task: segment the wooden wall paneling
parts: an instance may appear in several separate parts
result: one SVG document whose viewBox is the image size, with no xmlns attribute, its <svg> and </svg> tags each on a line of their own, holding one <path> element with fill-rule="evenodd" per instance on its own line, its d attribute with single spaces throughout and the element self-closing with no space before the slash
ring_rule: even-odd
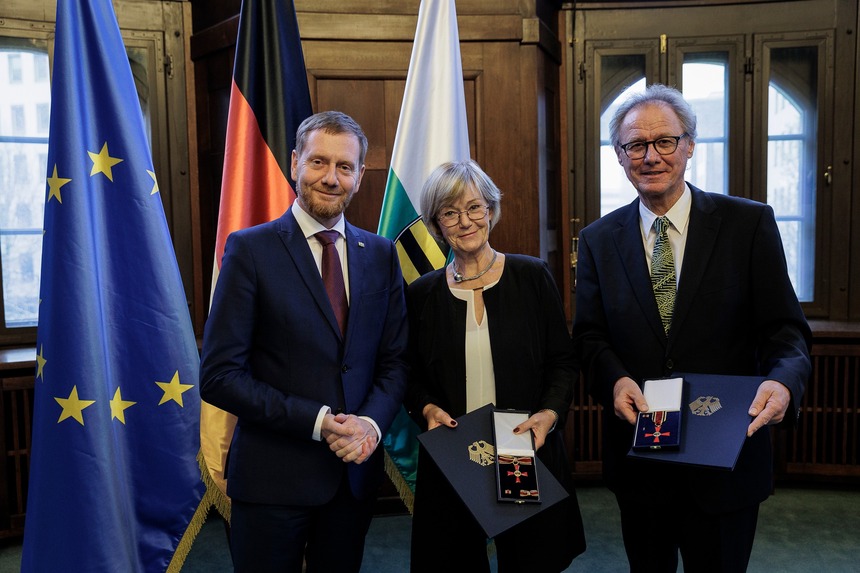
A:
<svg viewBox="0 0 860 573">
<path fill-rule="evenodd" d="M 848 302 L 848 320 L 860 322 L 860 248 L 850 248 L 848 265 L 850 270 L 847 279 L 848 283 L 845 289 Z M 860 145 L 843 143 L 839 142 L 836 146 L 843 146 L 845 156 L 841 160 L 846 169 L 850 169 L 850 178 L 854 197 L 857 197 L 856 185 L 860 178 Z M 847 226 L 850 230 L 848 234 L 849 245 L 860 245 L 860 226 L 855 222 L 860 221 L 860 201 L 852 199 L 850 208 L 844 208 L 848 218 Z M 855 73 L 853 80 L 853 90 L 837 90 L 837 98 L 841 98 L 843 93 L 847 96 L 851 93 L 860 95 L 860 74 Z M 857 7 L 853 21 L 845 23 L 849 28 L 846 32 L 856 32 L 860 27 L 860 2 Z M 855 42 L 853 54 L 847 54 L 843 57 L 853 58 L 856 68 L 856 62 L 860 62 L 860 42 Z M 844 121 L 853 137 L 856 137 L 856 124 Z M 848 105 L 843 109 L 855 109 L 854 118 L 858 117 L 856 102 L 854 105 Z M 836 57 L 844 53 L 840 50 Z M 859 102 L 860 97 L 855 96 Z"/>
<path fill-rule="evenodd" d="M 369 140 L 366 172 L 359 194 L 347 210 L 348 220 L 361 227 L 373 231 L 377 229 L 402 102 L 412 47 L 412 42 L 356 42 L 308 41 L 303 46 L 314 111 L 337 109 L 353 116 L 362 126 Z M 473 145 L 476 90 L 468 76 L 479 76 L 481 72 L 469 71 L 465 80 L 465 88 L 470 131 L 470 141 Z M 468 59 L 474 64 L 476 58 L 472 57 Z"/>
<path fill-rule="evenodd" d="M 33 408 L 34 376 L 36 369 L 35 348 L 17 348 L 15 349 L 0 349 L 0 446 L 2 450 L 0 454 L 0 538 L 23 535 L 28 488 Z"/>
<path fill-rule="evenodd" d="M 192 6 L 193 28 L 196 32 L 203 31 L 217 26 L 239 14 L 242 0 L 189 0 Z"/>
<path fill-rule="evenodd" d="M 398 14 L 416 15 L 418 11 L 420 0 L 374 0 L 370 3 L 366 0 L 294 0 L 297 11 L 311 13 L 317 12 L 327 14 L 377 14 L 381 15 Z M 522 9 L 530 13 L 536 10 L 535 0 L 494 0 L 490 3 L 486 0 L 456 0 L 457 15 L 468 15 L 494 13 L 503 14 L 519 14 Z M 561 2 L 539 0 L 539 4 L 551 6 L 557 5 Z M 239 0 L 228 0 L 234 2 Z"/>
<path fill-rule="evenodd" d="M 300 33 L 303 40 L 375 41 L 379 40 L 412 42 L 417 24 L 417 11 L 411 15 L 388 14 L 350 14 L 347 19 L 338 14 L 309 13 L 298 11 L 297 16 Z M 521 39 L 522 30 L 521 16 L 514 14 L 496 14 L 464 15 L 458 11 L 458 23 L 460 42 Z"/>
<path fill-rule="evenodd" d="M 571 113 L 572 91 L 572 51 L 569 47 L 573 42 L 573 22 L 568 10 L 558 12 L 557 18 L 560 37 L 566 45 L 561 51 L 561 63 L 559 68 L 558 95 L 560 101 L 558 126 L 559 148 L 559 181 L 560 205 L 558 240 L 564 255 L 559 265 L 565 269 L 562 273 L 562 279 L 558 283 L 564 303 L 566 315 L 573 321 L 573 264 L 576 258 L 572 239 L 575 235 L 573 199 L 569 190 L 573 188 L 571 183 L 573 179 L 572 167 L 572 142 L 568 134 L 573 133 L 574 123 Z"/>
<path fill-rule="evenodd" d="M 197 237 L 201 269 L 198 286 L 199 308 L 203 310 L 193 315 L 196 334 L 201 337 L 205 318 L 208 314 L 221 183 L 227 120 L 237 28 L 238 20 L 234 19 L 191 37 L 191 59 L 194 63 L 197 164 L 197 194 L 199 217 L 193 223 Z"/>
<path fill-rule="evenodd" d="M 199 150 L 197 146 L 197 122 L 196 101 L 194 95 L 196 91 L 196 81 L 193 62 L 191 58 L 191 31 L 193 27 L 192 9 L 190 3 L 184 3 L 182 13 L 185 32 L 182 36 L 183 48 L 182 64 L 185 71 L 186 115 L 188 130 L 187 136 L 188 146 L 189 210 L 190 219 L 187 225 L 191 243 L 191 270 L 192 282 L 190 288 L 192 302 L 190 312 L 195 336 L 202 339 L 203 331 L 202 327 L 206 314 L 204 304 L 208 309 L 208 297 L 203 297 L 203 273 L 201 235 L 199 231 L 199 222 L 201 218 L 199 159 Z"/>
<path fill-rule="evenodd" d="M 537 155 L 540 146 L 535 117 L 536 100 L 534 96 L 535 84 L 534 72 L 525 53 L 532 49 L 512 42 L 485 44 L 485 60 L 487 64 L 484 75 L 485 97 L 482 129 L 485 133 L 485 145 L 481 159 L 483 166 L 503 191 L 502 218 L 493 233 L 493 246 L 504 251 L 540 256 L 539 217 L 540 186 L 537 170 Z M 504 99 L 497 96 L 504 92 Z"/>
<path fill-rule="evenodd" d="M 376 232 L 387 180 L 389 163 L 412 46 L 404 42 L 385 43 L 376 42 L 308 41 L 303 44 L 306 66 L 314 111 L 339 110 L 349 114 L 361 125 L 367 136 L 369 144 L 364 178 L 358 194 L 347 210 L 347 217 L 355 225 Z"/>
<path fill-rule="evenodd" d="M 0 443 L 4 447 L 0 459 L 0 470 L 5 487 L 0 490 L 0 537 L 21 535 L 23 533 L 29 474 L 30 445 L 33 408 L 34 378 L 30 370 L 0 379 L 0 407 L 3 419 L 0 429 Z"/>
<path fill-rule="evenodd" d="M 547 261 L 554 275 L 558 288 L 562 291 L 567 319 L 573 323 L 565 288 L 570 275 L 569 268 L 569 249 L 565 230 L 569 219 L 567 194 L 562 177 L 563 166 L 567 164 L 562 145 L 562 109 L 562 42 L 565 21 L 558 12 L 547 11 L 546 5 L 542 5 L 545 13 L 540 19 L 533 18 L 523 21 L 523 43 L 533 47 L 536 94 L 536 101 L 534 111 L 538 129 L 538 174 L 540 201 L 539 237 L 540 245 L 540 257 Z"/>
<path fill-rule="evenodd" d="M 161 91 L 156 95 L 163 103 L 159 107 L 163 112 L 160 122 L 161 141 L 153 143 L 153 160 L 160 156 L 162 170 L 157 173 L 160 192 L 164 195 L 162 199 L 170 227 L 170 231 L 187 301 L 192 308 L 200 303 L 194 292 L 194 250 L 191 182 L 190 169 L 190 142 L 188 110 L 188 100 L 193 98 L 193 93 L 188 91 L 186 56 L 187 37 L 191 32 L 190 5 L 178 2 L 159 2 L 162 26 L 153 36 L 158 40 L 153 42 L 155 50 L 154 74 L 158 79 L 156 87 Z M 131 39 L 126 39 L 126 48 L 130 45 Z"/>
<path fill-rule="evenodd" d="M 564 285 L 570 274 L 568 265 L 569 255 L 566 250 L 567 244 L 563 231 L 566 225 L 567 215 L 567 205 L 566 196 L 563 192 L 561 173 L 563 164 L 562 159 L 560 119 L 561 100 L 558 88 L 560 79 L 559 69 L 556 65 L 545 62 L 545 74 L 548 80 L 544 82 L 545 103 L 542 107 L 544 111 L 538 122 L 543 125 L 547 131 L 545 139 L 547 150 L 543 167 L 546 189 L 546 224 L 541 226 L 545 234 L 542 240 L 544 247 L 542 255 L 553 269 L 557 287 L 564 294 Z M 565 302 L 566 315 L 572 324 L 572 316 Z"/>
<path fill-rule="evenodd" d="M 385 90 L 385 79 L 340 79 L 316 79 L 317 92 L 314 111 L 331 110 L 340 110 L 352 116 L 362 127 L 369 141 L 369 145 L 365 163 L 366 167 L 363 180 L 358 193 L 348 207 L 347 216 L 352 223 L 371 231 L 376 231 L 382 204 L 388 169 L 388 163 L 386 159 Z"/>
<path fill-rule="evenodd" d="M 0 426 L 0 444 L 4 448 L 0 458 L 0 479 L 3 483 L 3 487 L 0 487 L 0 537 L 4 537 L 4 532 L 8 532 L 13 530 L 11 523 L 13 511 L 11 500 L 14 499 L 14 485 L 16 481 L 15 477 L 11 470 L 9 460 L 6 454 L 8 450 L 7 436 L 10 432 L 9 426 L 15 426 L 11 419 L 15 409 L 9 404 L 11 396 L 7 398 L 7 392 L 0 391 L 0 413 L 3 417 L 3 422 Z"/>
<path fill-rule="evenodd" d="M 547 192 L 554 161 L 546 159 L 547 126 L 537 124 L 558 117 L 558 110 L 537 110 L 549 98 L 557 108 L 557 97 L 548 98 L 546 82 L 558 80 L 545 73 L 546 52 L 560 51 L 551 29 L 556 26 L 556 3 L 507 0 L 491 3 L 475 0 L 457 1 L 458 24 L 463 64 L 472 156 L 478 160 L 505 193 L 502 222 L 494 233 L 494 246 L 502 250 L 548 257 L 558 246 L 549 246 L 543 227 L 548 212 L 558 210 L 545 201 L 558 201 L 558 191 Z M 297 0 L 296 8 L 314 110 L 340 109 L 356 117 L 368 134 L 370 145 L 367 171 L 358 197 L 346 213 L 353 223 L 373 231 L 377 226 L 417 21 L 418 2 L 375 2 L 371 5 L 358 1 Z M 226 120 L 226 110 L 216 109 L 219 91 L 212 74 L 232 68 L 232 50 L 237 29 L 237 16 L 202 30 L 192 38 L 195 66 L 206 68 L 203 82 L 198 81 L 198 123 L 209 117 L 208 135 L 199 124 L 198 131 L 211 139 L 197 144 L 200 161 L 200 247 L 203 259 L 203 288 L 207 302 L 211 269 L 207 253 L 213 250 L 223 144 L 211 131 Z M 231 58 L 229 66 L 218 56 L 220 49 Z M 556 144 L 549 153 L 558 153 Z"/>
<path fill-rule="evenodd" d="M 484 83 L 484 53 L 482 44 L 461 42 L 461 57 L 464 79 L 464 94 L 466 105 L 470 157 L 478 161 L 483 149 L 485 133 L 478 127 L 484 124 L 483 104 L 479 103 L 484 101 L 485 88 Z"/>
</svg>

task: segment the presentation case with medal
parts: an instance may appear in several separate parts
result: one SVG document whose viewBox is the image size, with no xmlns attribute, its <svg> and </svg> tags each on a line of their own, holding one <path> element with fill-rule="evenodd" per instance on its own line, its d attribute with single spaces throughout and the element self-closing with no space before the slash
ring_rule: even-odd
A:
<svg viewBox="0 0 860 573">
<path fill-rule="evenodd" d="M 681 405 L 684 379 L 679 377 L 645 380 L 643 387 L 643 393 L 650 410 L 646 412 L 639 412 L 633 446 L 637 450 L 651 450 L 676 449 L 680 446 L 681 436 Z"/>
<path fill-rule="evenodd" d="M 535 453 L 533 435 L 530 430 L 516 435 L 513 431 L 515 427 L 529 418 L 528 411 L 512 410 L 494 410 L 492 415 L 494 439 L 496 446 L 496 457 L 495 462 L 497 493 L 497 499 L 501 502 L 524 503 L 540 503 L 540 494 L 538 473 L 535 461 Z"/>
</svg>

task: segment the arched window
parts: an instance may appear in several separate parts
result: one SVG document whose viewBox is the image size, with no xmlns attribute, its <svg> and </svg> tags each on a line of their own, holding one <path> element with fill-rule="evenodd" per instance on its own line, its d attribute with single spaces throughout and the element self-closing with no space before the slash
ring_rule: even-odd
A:
<svg viewBox="0 0 860 573">
<path fill-rule="evenodd" d="M 815 257 L 815 238 L 818 118 L 816 71 L 817 57 L 813 48 L 802 47 L 771 49 L 771 72 L 768 84 L 767 147 L 767 201 L 774 209 L 785 249 L 789 275 L 800 301 L 811 301 L 814 295 Z"/>
<path fill-rule="evenodd" d="M 774 209 L 784 245 L 790 277 L 800 301 L 812 301 L 814 294 L 815 258 L 815 235 L 817 110 L 814 66 L 816 61 L 814 48 L 771 49 L 771 77 L 768 88 L 766 200 Z M 729 145 L 728 73 L 725 59 L 720 52 L 685 53 L 682 67 L 683 93 L 696 113 L 698 134 L 694 156 L 690 161 L 685 179 L 706 191 L 726 194 L 742 191 L 729 189 L 728 149 Z M 603 109 L 600 119 L 600 216 L 604 215 L 634 200 L 637 194 L 618 165 L 616 154 L 610 142 L 609 123 L 618 106 L 632 93 L 644 90 L 646 83 L 645 75 L 634 73 L 640 67 L 634 63 L 626 73 L 616 69 L 614 74 L 604 74 L 606 79 L 631 78 L 636 79 L 620 91 L 617 85 L 603 86 L 602 93 L 607 97 L 615 96 Z M 625 60 L 614 58 L 615 63 Z"/>
</svg>

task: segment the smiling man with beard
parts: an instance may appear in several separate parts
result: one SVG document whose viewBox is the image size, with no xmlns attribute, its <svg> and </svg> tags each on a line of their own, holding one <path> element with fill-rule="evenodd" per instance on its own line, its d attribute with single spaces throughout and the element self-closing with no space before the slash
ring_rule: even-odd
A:
<svg viewBox="0 0 860 573">
<path fill-rule="evenodd" d="M 204 335 L 200 388 L 202 399 L 238 417 L 227 461 L 227 493 L 232 502 L 231 549 L 235 571 L 301 572 L 305 562 L 307 573 L 335 571 L 359 572 L 376 492 L 384 476 L 382 438 L 400 408 L 406 385 L 405 349 L 407 333 L 402 274 L 393 242 L 349 224 L 342 214 L 360 188 L 368 142 L 358 123 L 343 113 L 332 111 L 312 115 L 299 126 L 291 163 L 298 198 L 279 219 L 230 234 Z"/>
</svg>

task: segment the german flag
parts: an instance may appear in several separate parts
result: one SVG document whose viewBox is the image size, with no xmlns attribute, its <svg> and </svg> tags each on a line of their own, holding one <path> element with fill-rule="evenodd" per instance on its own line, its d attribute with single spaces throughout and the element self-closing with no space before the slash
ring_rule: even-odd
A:
<svg viewBox="0 0 860 573">
<path fill-rule="evenodd" d="M 295 183 L 290 176 L 291 153 L 295 145 L 295 134 L 300 123 L 313 113 L 295 9 L 292 0 L 243 0 L 240 14 L 227 127 L 223 173 L 213 269 L 212 288 L 214 293 L 227 236 L 234 231 L 272 220 L 282 215 L 295 199 Z M 214 504 L 221 514 L 229 520 L 229 500 L 226 496 L 225 460 L 236 422 L 235 416 L 203 402 L 201 406 L 201 453 L 209 470 L 208 486 L 218 490 Z"/>
</svg>

